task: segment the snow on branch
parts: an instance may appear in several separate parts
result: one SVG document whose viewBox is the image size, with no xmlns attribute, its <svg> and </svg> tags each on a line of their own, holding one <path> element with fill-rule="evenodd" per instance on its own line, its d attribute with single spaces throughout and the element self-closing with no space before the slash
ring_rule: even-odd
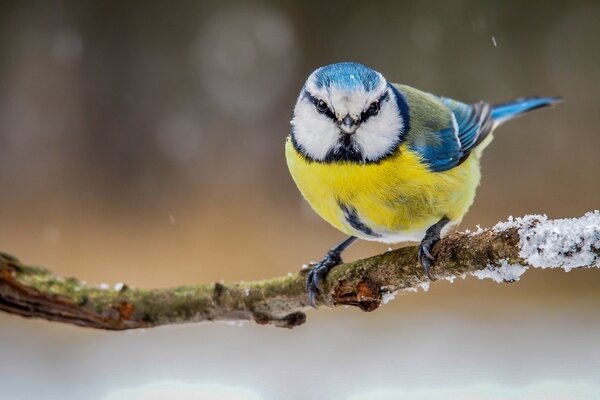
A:
<svg viewBox="0 0 600 400">
<path fill-rule="evenodd" d="M 258 323 L 290 328 L 305 323 L 308 306 L 305 280 L 309 267 L 289 276 L 261 281 L 238 283 L 220 283 L 164 289 L 138 289 L 124 285 L 92 287 L 75 278 L 62 278 L 45 269 L 25 265 L 12 256 L 0 253 L 0 310 L 26 317 L 35 317 L 99 329 L 120 330 L 205 321 L 232 321 L 253 320 Z M 451 280 L 472 275 L 482 279 L 489 278 L 497 282 L 515 282 L 529 268 L 561 268 L 567 271 L 582 267 L 600 267 L 600 212 L 594 211 L 579 218 L 551 220 L 544 216 L 528 216 L 509 220 L 487 229 L 480 229 L 476 232 L 454 233 L 443 239 L 435 246 L 433 254 L 438 259 L 430 271 L 435 280 Z M 414 291 L 417 287 L 428 288 L 430 282 L 417 261 L 417 247 L 410 246 L 339 266 L 330 271 L 324 284 L 324 294 L 319 300 L 322 305 L 353 305 L 370 312 L 390 300 L 398 290 Z"/>
</svg>

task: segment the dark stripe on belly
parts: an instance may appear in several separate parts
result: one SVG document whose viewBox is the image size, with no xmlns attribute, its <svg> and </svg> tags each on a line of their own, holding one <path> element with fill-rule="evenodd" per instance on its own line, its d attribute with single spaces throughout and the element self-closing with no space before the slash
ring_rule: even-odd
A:
<svg viewBox="0 0 600 400">
<path fill-rule="evenodd" d="M 341 209 L 347 222 L 349 223 L 351 227 L 369 236 L 377 237 L 381 237 L 381 235 L 375 232 L 366 225 L 359 217 L 357 213 L 356 209 L 341 202 L 337 202 Z"/>
</svg>

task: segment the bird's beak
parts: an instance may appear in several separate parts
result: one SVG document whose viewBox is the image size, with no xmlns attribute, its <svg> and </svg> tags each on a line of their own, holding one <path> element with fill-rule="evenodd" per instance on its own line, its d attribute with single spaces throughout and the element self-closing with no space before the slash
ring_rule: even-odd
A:
<svg viewBox="0 0 600 400">
<path fill-rule="evenodd" d="M 354 134 L 357 129 L 359 125 L 359 121 L 353 118 L 348 114 L 342 120 L 338 121 L 338 125 L 342 133 L 349 135 Z"/>
</svg>

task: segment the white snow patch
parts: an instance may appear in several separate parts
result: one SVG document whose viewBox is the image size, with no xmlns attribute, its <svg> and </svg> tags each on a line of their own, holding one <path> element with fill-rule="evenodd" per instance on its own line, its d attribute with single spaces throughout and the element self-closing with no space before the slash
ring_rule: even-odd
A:
<svg viewBox="0 0 600 400">
<path fill-rule="evenodd" d="M 110 289 L 110 285 L 109 285 L 105 283 L 102 283 L 98 285 L 99 289 L 104 290 L 108 290 Z"/>
<path fill-rule="evenodd" d="M 397 291 L 387 291 L 389 292 L 385 292 L 382 296 L 381 302 L 384 304 L 386 304 L 392 300 L 394 300 L 397 293 Z"/>
<path fill-rule="evenodd" d="M 582 217 L 573 219 L 545 220 L 533 226 L 524 225 L 519 229 L 521 249 L 520 256 L 533 266 L 540 268 L 562 268 L 567 272 L 574 268 L 586 266 L 600 267 L 600 256 L 596 253 L 600 252 L 600 211 L 588 212 Z"/>
<path fill-rule="evenodd" d="M 525 215 L 527 216 L 514 218 L 516 217 L 511 216 L 508 217 L 507 221 L 498 223 L 491 229 L 495 232 L 502 232 L 506 230 L 511 228 L 515 228 L 519 229 L 527 225 L 532 225 L 539 221 L 545 221 L 548 219 L 546 215 Z"/>
<path fill-rule="evenodd" d="M 474 231 L 467 229 L 463 232 L 472 236 L 478 235 L 481 234 L 487 230 L 483 228 L 479 225 L 476 225 L 476 230 Z"/>
<path fill-rule="evenodd" d="M 413 293 L 418 292 L 418 288 L 420 287 L 424 292 L 427 292 L 428 291 L 430 286 L 430 282 L 426 281 L 428 282 L 422 282 L 418 284 L 414 287 L 410 287 L 402 289 L 403 291 Z"/>
<path fill-rule="evenodd" d="M 526 261 L 528 265 L 539 268 L 562 268 L 567 272 L 574 268 L 586 266 L 595 267 L 600 267 L 600 215 L 600 211 L 596 210 L 578 218 L 570 218 L 550 220 L 544 215 L 529 215 L 522 218 L 514 218 L 510 217 L 508 221 L 497 224 L 492 230 L 500 232 L 510 228 L 517 228 L 520 236 L 520 257 Z"/>
<path fill-rule="evenodd" d="M 501 264 L 500 267 L 496 267 L 489 265 L 484 269 L 473 272 L 470 274 L 480 279 L 491 279 L 498 283 L 518 281 L 520 277 L 528 268 L 519 264 L 511 264 L 506 260 L 501 260 Z"/>
<path fill-rule="evenodd" d="M 450 282 L 450 283 L 454 283 L 454 281 L 456 278 L 456 276 L 455 275 L 451 275 L 444 278 L 444 279 Z"/>
</svg>

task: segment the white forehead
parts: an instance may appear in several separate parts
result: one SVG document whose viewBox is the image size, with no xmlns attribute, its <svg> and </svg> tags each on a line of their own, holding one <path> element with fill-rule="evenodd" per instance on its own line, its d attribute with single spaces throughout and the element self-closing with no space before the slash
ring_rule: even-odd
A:
<svg viewBox="0 0 600 400">
<path fill-rule="evenodd" d="M 377 100 L 384 93 L 387 88 L 387 83 L 381 74 L 377 73 L 379 77 L 377 84 L 372 90 L 368 90 L 359 82 L 354 85 L 345 87 L 333 85 L 327 86 L 317 84 L 316 73 L 312 73 L 306 83 L 306 89 L 314 98 L 324 100 L 334 112 L 338 118 L 349 114 L 355 117 L 359 117 L 362 112 L 373 102 Z M 354 75 L 350 74 L 348 79 L 352 80 L 357 79 Z"/>
</svg>

